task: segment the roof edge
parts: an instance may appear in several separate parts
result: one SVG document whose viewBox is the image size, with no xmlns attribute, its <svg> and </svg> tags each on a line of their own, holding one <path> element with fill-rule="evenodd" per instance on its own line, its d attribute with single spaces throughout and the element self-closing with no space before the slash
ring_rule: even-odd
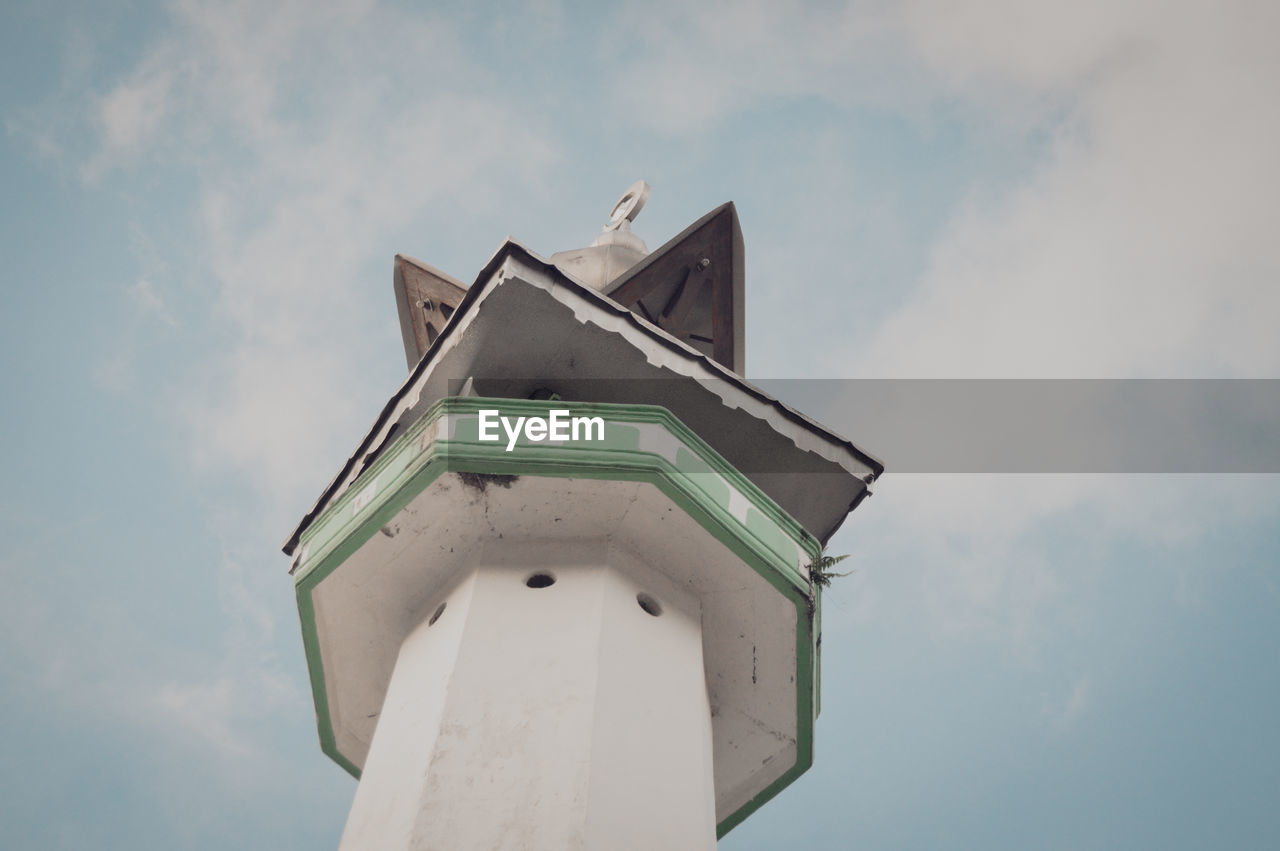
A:
<svg viewBox="0 0 1280 851">
<path fill-rule="evenodd" d="M 303 532 L 315 519 L 357 461 L 372 449 L 372 443 L 410 387 L 420 378 L 448 338 L 454 334 L 464 316 L 480 298 L 488 283 L 509 258 L 539 269 L 551 277 L 553 283 L 572 289 L 581 296 L 622 317 L 657 342 L 687 358 L 700 361 L 713 372 L 773 409 L 786 419 L 843 446 L 859 461 L 872 469 L 871 482 L 884 473 L 884 463 L 859 448 L 849 440 L 786 405 L 706 355 L 685 345 L 604 294 L 585 286 L 513 238 L 508 236 L 480 270 L 445 327 L 384 406 L 357 448 L 282 545 L 282 552 L 292 556 Z M 725 209 L 734 207 L 727 201 L 685 230 L 699 226 Z M 860 503 L 860 499 L 855 501 L 850 510 Z"/>
</svg>

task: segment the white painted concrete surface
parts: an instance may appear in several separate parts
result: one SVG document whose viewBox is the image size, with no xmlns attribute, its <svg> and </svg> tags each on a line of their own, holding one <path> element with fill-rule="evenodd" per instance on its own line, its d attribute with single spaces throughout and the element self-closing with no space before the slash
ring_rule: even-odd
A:
<svg viewBox="0 0 1280 851">
<path fill-rule="evenodd" d="M 488 559 L 420 611 L 421 621 L 401 646 L 342 841 L 342 851 L 430 849 L 713 849 L 716 829 L 711 712 L 702 655 L 701 615 L 696 597 L 679 589 L 662 573 L 628 561 L 624 572 L 606 563 L 603 547 L 557 541 L 554 546 L 532 545 L 497 564 Z M 525 584 L 534 573 L 554 576 L 555 583 L 538 589 Z M 637 596 L 645 593 L 662 611 L 656 617 L 640 606 Z M 442 602 L 445 607 L 433 624 L 429 620 Z"/>
</svg>

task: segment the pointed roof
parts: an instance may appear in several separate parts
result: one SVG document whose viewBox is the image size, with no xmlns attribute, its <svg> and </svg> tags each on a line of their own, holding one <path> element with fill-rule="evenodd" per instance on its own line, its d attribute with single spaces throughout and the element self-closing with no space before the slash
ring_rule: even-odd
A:
<svg viewBox="0 0 1280 851">
<path fill-rule="evenodd" d="M 824 544 L 869 491 L 869 484 L 883 472 L 883 464 L 862 450 L 759 389 L 719 362 L 614 300 L 573 280 L 555 266 L 509 238 L 483 268 L 399 390 L 387 402 L 368 434 L 283 547 L 291 555 L 303 531 L 324 508 L 351 485 L 365 468 L 439 398 L 461 394 L 465 381 L 478 396 L 523 399 L 546 388 L 567 400 L 651 404 L 665 406 Z M 660 287 L 645 288 L 642 275 L 666 262 L 659 258 L 624 277 L 613 291 L 643 302 Z"/>
<path fill-rule="evenodd" d="M 439 335 L 466 293 L 467 287 L 455 278 L 413 257 L 397 254 L 394 261 L 394 288 L 408 368 L 412 370 L 432 343 Z"/>
<path fill-rule="evenodd" d="M 728 202 L 714 209 L 623 274 L 603 290 L 616 302 L 634 311 L 674 337 L 738 374 L 745 372 L 745 266 L 744 243 L 734 203 Z"/>
</svg>

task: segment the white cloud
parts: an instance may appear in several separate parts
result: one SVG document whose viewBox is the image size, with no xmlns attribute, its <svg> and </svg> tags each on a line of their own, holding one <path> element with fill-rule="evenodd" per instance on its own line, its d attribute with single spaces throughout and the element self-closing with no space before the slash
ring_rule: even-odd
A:
<svg viewBox="0 0 1280 851">
<path fill-rule="evenodd" d="M 1042 703 L 1042 714 L 1055 730 L 1061 734 L 1070 731 L 1082 717 L 1093 711 L 1095 702 L 1093 692 L 1092 679 L 1088 674 L 1077 677 L 1064 701 L 1060 699 L 1056 702 L 1051 698 L 1046 696 Z"/>
<path fill-rule="evenodd" d="M 860 4 L 774 3 L 759 0 L 752 2 L 629 4 L 610 26 L 601 42 L 601 54 L 614 81 L 611 85 L 632 123 L 667 134 L 695 138 L 729 116 L 780 97 L 817 96 L 838 104 L 881 99 L 880 91 L 891 81 L 895 93 L 904 91 L 914 69 L 895 58 L 896 15 L 891 5 L 880 3 Z"/>
<path fill-rule="evenodd" d="M 884 91 L 901 98 L 904 115 L 950 99 L 974 139 L 1047 136 L 1042 155 L 1021 179 L 975 183 L 934 244 L 917 246 L 930 259 L 920 279 L 903 283 L 896 305 L 868 338 L 823 334 L 821 346 L 805 347 L 803 369 L 848 377 L 1270 377 L 1280 371 L 1280 339 L 1272 328 L 1280 310 L 1280 244 L 1273 236 L 1273 199 L 1280 194 L 1280 107 L 1272 91 L 1280 63 L 1269 36 L 1279 22 L 1274 4 L 957 4 L 922 2 L 881 13 L 874 32 L 908 50 L 923 65 Z M 1278 503 L 1273 477 L 895 477 L 891 456 L 888 477 L 849 525 L 847 552 L 870 545 L 887 570 L 904 570 L 912 577 L 899 600 L 858 601 L 859 617 L 874 617 L 875 605 L 926 612 L 921 626 L 950 633 L 1006 636 L 1024 650 L 1076 573 L 1113 543 L 1127 541 L 1156 556 L 1165 548 L 1192 546 L 1216 529 L 1262 522 Z M 829 33 L 840 33 L 841 12 L 805 6 L 800 12 L 754 8 L 749 15 L 774 14 L 768 27 L 724 13 L 686 36 L 682 25 L 671 29 L 672 54 L 698 49 L 706 70 L 677 66 L 695 77 L 682 91 L 707 102 L 711 118 L 747 111 L 772 97 L 815 96 L 832 103 L 878 103 L 855 59 L 858 43 L 834 54 L 806 22 L 820 18 Z M 779 281 L 828 281 L 822 312 L 795 328 L 866 312 L 868 295 L 846 284 L 864 260 L 846 251 L 839 229 L 858 225 L 853 215 L 835 215 L 831 233 L 808 234 L 812 246 L 766 260 Z M 858 210 L 860 174 L 842 174 L 840 156 L 814 146 L 804 171 L 831 174 L 830 183 L 811 182 L 817 199 L 845 197 Z M 1069 528 L 1083 515 L 1094 521 L 1080 532 L 1086 547 L 1069 562 L 1046 546 L 1046 533 Z M 729 77 L 769 73 L 775 66 L 789 70 L 761 85 L 734 86 Z M 797 370 L 795 348 L 779 342 L 775 362 Z M 681 122 L 681 95 L 677 91 L 668 124 Z M 777 299 L 779 311 L 795 312 L 789 291 Z M 804 52 L 824 52 L 826 59 L 795 58 Z M 747 68 L 746 54 L 758 57 L 759 71 Z"/>
<path fill-rule="evenodd" d="M 539 116 L 493 89 L 483 68 L 459 52 L 457 33 L 432 14 L 413 17 L 367 3 L 315 5 L 194 2 L 174 3 L 170 29 L 86 107 L 86 119 L 97 131 L 97 148 L 80 163 L 86 180 L 172 169 L 193 179 L 191 241 L 164 243 L 135 224 L 131 248 L 142 273 L 124 291 L 138 319 L 187 330 L 201 347 L 183 346 L 172 364 L 162 407 L 205 486 L 192 491 L 213 533 L 229 543 L 214 565 L 223 616 L 221 634 L 179 665 L 171 653 L 130 652 L 147 644 L 124 620 L 103 625 L 96 642 L 114 655 L 102 660 L 40 611 L 41 593 L 15 595 L 3 609 L 23 612 L 28 633 L 50 639 L 18 655 L 41 679 L 42 695 L 76 711 L 95 711 L 103 724 L 156 732 L 169 749 L 230 770 L 280 757 L 267 732 L 274 720 L 310 703 L 296 653 L 284 665 L 275 653 L 278 620 L 291 606 L 284 556 L 271 571 L 271 553 L 345 457 L 394 385 L 398 336 L 382 333 L 395 326 L 389 282 L 392 252 L 382 239 L 435 210 L 428 220 L 451 222 L 497 211 L 510 195 L 540 187 L 558 154 Z M 137 322 L 93 371 L 97 386 L 119 393 L 133 386 Z M 244 498 L 229 507 L 225 487 Z M 386 273 L 370 281 L 371 266 Z"/>
<path fill-rule="evenodd" d="M 133 356 L 131 351 L 119 351 L 98 359 L 91 367 L 91 377 L 95 386 L 102 391 L 117 395 L 122 394 L 133 386 L 134 379 Z"/>
<path fill-rule="evenodd" d="M 128 296 L 142 312 L 146 316 L 153 318 L 170 328 L 176 328 L 178 323 L 154 285 L 147 279 L 141 278 L 125 290 Z"/>
<path fill-rule="evenodd" d="M 966 41 L 947 26 L 947 16 L 932 21 L 922 36 L 932 60 L 966 79 L 979 71 L 1031 87 L 1070 88 L 1075 110 L 1033 178 L 996 200 L 971 204 L 947 229 L 915 294 L 856 358 L 868 374 L 1101 377 L 1269 376 L 1280 368 L 1280 346 L 1265 317 L 1280 315 L 1280 250 L 1267 225 L 1280 180 L 1273 151 L 1280 146 L 1280 112 L 1269 83 L 1280 74 L 1280 59 L 1263 33 L 1280 23 L 1273 8 L 1241 3 L 1239 8 L 1185 6 L 1155 15 L 1138 6 L 1108 6 L 1083 13 L 1076 7 L 1059 7 L 1070 19 L 1057 26 L 1055 14 L 1032 18 L 1037 26 L 1015 32 L 977 25 L 984 37 Z"/>
<path fill-rule="evenodd" d="M 375 349 L 366 344 L 391 311 L 388 283 L 368 281 L 371 263 L 389 273 L 391 257 L 381 239 L 429 210 L 453 220 L 500 207 L 504 193 L 540 185 L 546 166 L 558 156 L 538 117 L 492 88 L 483 66 L 458 51 L 459 37 L 452 25 L 432 13 L 412 16 L 371 3 L 351 2 L 317 8 L 307 4 L 210 3 L 193 0 L 174 5 L 172 26 L 106 99 L 101 147 L 85 167 L 96 172 L 143 162 L 190 167 L 200 182 L 194 219 L 197 243 L 183 247 L 183 284 L 189 293 L 205 288 L 219 340 L 176 391 L 194 461 L 202 469 L 246 475 L 272 503 L 304 507 L 338 466 L 394 383 L 370 387 L 368 372 L 396 358 L 374 356 L 397 345 L 393 337 Z M 148 276 L 129 291 L 136 304 L 169 325 L 177 321 Z M 148 159 L 123 158 L 125 148 Z"/>
<path fill-rule="evenodd" d="M 940 69 L 950 69 L 956 91 L 989 86 L 993 77 L 1023 90 L 1070 97 L 1072 109 L 1047 157 L 1028 179 L 1003 194 L 974 198 L 944 229 L 923 279 L 869 341 L 851 343 L 840 360 L 866 376 L 1105 377 L 1269 377 L 1280 371 L 1280 342 L 1271 326 L 1280 314 L 1280 245 L 1269 232 L 1280 176 L 1273 151 L 1280 147 L 1280 112 L 1269 83 L 1280 75 L 1280 60 L 1267 39 L 1274 6 L 1183 7 L 1145 14 L 1142 6 L 1060 7 L 1022 27 L 994 27 L 995 5 L 962 27 L 947 13 L 916 15 L 923 54 Z M 902 535 L 913 529 L 922 596 L 938 603 L 931 611 L 944 622 L 1018 635 L 1029 586 L 1046 591 L 1045 604 L 1059 604 L 1065 589 L 1110 544 L 1125 540 L 1159 562 L 1162 551 L 1195 545 L 1216 528 L 1249 528 L 1278 510 L 1275 477 L 911 477 L 902 489 L 889 477 L 881 487 L 882 509 Z M 1046 548 L 1046 531 L 1069 529 L 1081 516 L 1092 519 L 1079 530 L 1088 549 L 1063 563 Z M 1177 587 L 1194 589 L 1207 580 L 1172 574 Z M 1182 595 L 1184 604 L 1195 605 L 1193 589 Z M 1047 619 L 1044 610 L 1031 614 L 1031 623 Z"/>
<path fill-rule="evenodd" d="M 978 88 L 1016 88 L 1039 93 L 1057 88 L 1077 88 L 1113 64 L 1123 64 L 1143 50 L 1151 33 L 1161 25 L 1160 18 L 1178 13 L 1167 5 L 1141 0 L 1087 0 L 1069 5 L 1002 0 L 950 3 L 937 0 L 913 0 L 902 5 L 902 18 L 897 22 L 917 56 L 940 72 L 944 80 L 974 96 Z"/>
<path fill-rule="evenodd" d="M 1218 540 L 1256 535 L 1280 513 L 1280 476 L 1130 475 L 887 475 L 878 483 L 875 496 L 860 507 L 832 543 L 832 553 L 851 553 L 859 577 L 831 591 L 837 601 L 851 601 L 851 608 L 829 607 L 823 619 L 830 625 L 845 617 L 859 623 L 901 622 L 936 640 L 988 641 L 1034 666 L 1045 643 L 1090 630 L 1098 588 L 1129 588 L 1129 576 L 1160 576 L 1161 589 L 1152 600 L 1172 600 L 1189 612 L 1201 606 L 1223 572 L 1249 567 L 1232 558 L 1214 558 Z M 1189 560 L 1190 552 L 1206 554 Z"/>
<path fill-rule="evenodd" d="M 157 642 L 151 608 L 188 604 L 140 593 L 128 599 L 103 591 L 111 583 L 83 582 L 82 563 L 56 546 L 68 527 L 46 528 L 35 537 L 0 555 L 0 578 L 8 590 L 0 600 L 0 649 L 10 693 L 57 714 L 83 716 L 85 726 L 107 736 L 134 742 L 141 759 L 156 767 L 177 767 L 193 759 L 233 787 L 256 786 L 268 777 L 293 774 L 293 768 L 283 766 L 271 732 L 308 707 L 304 671 L 294 669 L 294 657 L 280 659 L 274 612 L 289 609 L 289 595 L 278 596 L 280 574 L 261 570 L 257 557 L 246 566 L 231 552 L 216 558 L 184 559 L 184 564 L 216 567 L 217 591 L 226 629 L 221 637 L 203 644 L 190 634 L 169 635 Z M 184 578 L 185 591 L 204 591 L 204 582 Z M 254 764 L 260 769 L 246 780 L 244 765 Z M 99 566 L 107 573 L 119 568 L 108 559 Z M 151 575 L 143 587 L 153 589 L 158 581 Z M 119 587 L 132 587 L 126 577 Z"/>
<path fill-rule="evenodd" d="M 170 81 L 165 75 L 158 75 L 118 86 L 101 101 L 100 116 L 103 126 L 106 146 L 128 150 L 136 148 L 145 143 L 158 127 L 164 114 Z"/>
<path fill-rule="evenodd" d="M 906 4 L 722 3 L 627 7 L 601 43 L 627 119 L 643 127 L 697 141 L 726 121 L 781 102 L 816 99 L 836 112 L 867 105 L 926 124 L 940 116 L 959 117 L 968 140 L 991 145 L 997 164 L 1003 151 L 1043 150 L 1023 179 L 1010 182 L 1014 166 L 975 174 L 969 201 L 953 212 L 937 243 L 912 248 L 931 257 L 927 270 L 868 344 L 856 341 L 823 359 L 868 376 L 1266 376 L 1280 368 L 1280 350 L 1269 319 L 1280 314 L 1280 249 L 1270 233 L 1272 199 L 1280 192 L 1280 111 L 1271 82 L 1280 76 L 1280 58 L 1267 37 L 1280 22 L 1275 4 L 1255 2 L 1157 4 L 1146 0 L 1062 4 L 988 0 L 962 4 L 917 0 Z M 749 233 L 754 270 L 776 267 L 775 275 L 821 281 L 837 269 L 847 279 L 865 259 L 840 252 L 842 231 L 869 227 L 864 175 L 846 168 L 857 143 L 844 136 L 833 149 L 818 132 L 786 138 L 800 148 L 767 163 L 803 177 L 778 200 L 816 198 L 831 220 L 781 258 L 760 257 L 760 239 Z M 831 314 L 866 312 L 866 296 L 855 292 L 827 294 Z"/>
<path fill-rule="evenodd" d="M 81 166 L 81 176 L 87 183 L 96 183 L 111 167 L 132 162 L 152 144 L 165 116 L 172 75 L 168 72 L 145 68 L 132 79 L 117 86 L 95 103 L 96 122 L 101 129 L 101 145 L 98 151 Z"/>
</svg>

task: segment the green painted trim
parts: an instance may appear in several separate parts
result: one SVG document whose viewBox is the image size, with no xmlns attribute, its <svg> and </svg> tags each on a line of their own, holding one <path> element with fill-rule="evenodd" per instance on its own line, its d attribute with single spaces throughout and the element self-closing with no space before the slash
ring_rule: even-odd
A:
<svg viewBox="0 0 1280 851">
<path fill-rule="evenodd" d="M 817 666 L 817 591 L 799 571 L 794 553 L 783 552 L 779 532 L 812 560 L 820 554 L 820 544 L 770 498 L 664 408 L 654 406 L 452 397 L 439 400 L 311 523 L 300 538 L 300 562 L 295 573 L 295 589 L 322 750 L 357 779 L 361 771 L 338 750 L 329 705 L 313 599 L 315 588 L 445 471 L 645 482 L 652 484 L 792 602 L 797 612 L 796 655 L 797 761 L 784 774 L 716 825 L 720 838 L 807 770 L 813 761 L 813 729 L 818 697 Z M 601 416 L 606 422 L 606 448 L 582 442 L 575 444 L 519 443 L 508 453 L 505 444 L 435 437 L 442 415 L 473 415 L 482 409 L 498 408 L 504 415 L 547 416 L 550 409 L 569 409 L 572 416 Z M 695 470 L 650 451 L 638 449 L 628 433 L 625 440 L 610 441 L 609 426 L 654 424 L 665 428 L 700 462 Z M 747 518 L 736 518 L 708 473 L 713 472 L 747 498 Z"/>
<path fill-rule="evenodd" d="M 815 718 L 821 714 L 821 689 L 822 643 L 822 614 L 823 598 L 821 586 L 815 584 L 813 588 L 814 600 L 814 623 L 813 627 L 815 639 L 814 711 Z"/>
<path fill-rule="evenodd" d="M 808 599 L 796 600 L 798 630 L 797 639 L 797 759 L 790 769 L 768 786 L 720 822 L 717 826 L 717 839 L 723 838 L 726 834 L 797 779 L 812 766 L 814 751 L 814 722 L 816 715 L 813 703 L 814 691 L 805 687 L 805 678 L 798 673 L 808 671 L 811 677 L 815 676 L 814 661 L 814 633 L 808 616 L 809 604 Z"/>
<path fill-rule="evenodd" d="M 607 422 L 652 423 L 662 425 L 713 470 L 724 478 L 741 493 L 760 511 L 797 541 L 811 560 L 819 555 L 821 547 L 817 540 L 765 493 L 664 407 L 650 405 L 572 402 L 474 397 L 445 397 L 434 403 L 420 419 L 355 480 L 369 482 L 380 477 L 406 444 L 418 436 L 429 426 L 433 427 L 441 414 L 478 414 L 479 410 L 497 407 L 506 414 L 546 416 L 551 409 L 569 409 L 574 416 L 602 416 Z M 300 536 L 300 548 L 313 539 L 326 516 L 330 516 L 336 507 L 351 503 L 359 491 L 353 482 L 341 496 L 325 508 Z M 573 452 L 590 451 L 589 447 L 567 445 L 555 447 L 544 444 L 529 444 L 522 441 L 517 447 L 531 447 L 543 452 L 554 450 Z M 514 455 L 496 444 L 476 444 L 481 448 L 509 456 Z"/>
<path fill-rule="evenodd" d="M 331 548 L 314 570 L 295 576 L 295 591 L 298 602 L 305 654 L 308 665 L 322 751 L 358 779 L 361 771 L 338 750 L 330 714 L 312 593 L 318 584 L 344 562 L 437 478 L 446 471 L 443 461 L 433 460 L 411 474 L 398 477 L 404 479 L 371 515 L 344 536 L 337 546 Z"/>
</svg>

